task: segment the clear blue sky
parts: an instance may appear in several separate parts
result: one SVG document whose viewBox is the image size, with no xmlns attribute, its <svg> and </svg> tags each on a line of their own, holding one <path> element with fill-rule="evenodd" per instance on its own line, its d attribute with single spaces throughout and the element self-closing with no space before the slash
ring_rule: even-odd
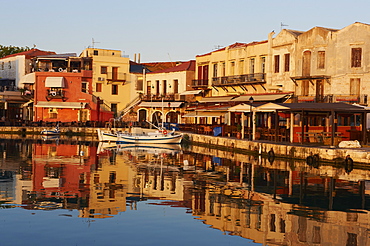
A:
<svg viewBox="0 0 370 246">
<path fill-rule="evenodd" d="M 33 47 L 34 43 L 39 49 L 65 53 L 74 52 L 78 54 L 84 49 L 92 45 L 92 38 L 97 42 L 94 47 L 120 50 L 126 55 L 133 59 L 135 53 L 141 53 L 141 62 L 170 61 L 182 61 L 194 59 L 196 55 L 207 53 L 214 50 L 216 46 L 225 46 L 238 42 L 248 42 L 266 40 L 269 32 L 273 30 L 277 33 L 281 30 L 280 23 L 288 24 L 283 28 L 305 31 L 317 26 L 340 29 L 355 22 L 361 22 L 370 24 L 370 0 L 324 0 L 320 1 L 296 0 L 242 0 L 238 1 L 230 0 L 189 0 L 185 1 L 169 0 L 73 0 L 56 1 L 52 0 L 0 0 L 1 12 L 0 19 L 1 27 L 0 44 L 4 45 L 23 46 Z"/>
</svg>

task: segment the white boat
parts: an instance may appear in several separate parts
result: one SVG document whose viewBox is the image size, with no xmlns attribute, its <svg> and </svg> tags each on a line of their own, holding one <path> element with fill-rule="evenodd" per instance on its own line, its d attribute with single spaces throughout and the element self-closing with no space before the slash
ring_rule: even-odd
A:
<svg viewBox="0 0 370 246">
<path fill-rule="evenodd" d="M 39 133 L 42 135 L 59 135 L 60 133 L 59 126 L 56 126 L 55 128 L 51 130 L 44 129 Z"/>
<path fill-rule="evenodd" d="M 101 142 L 116 142 L 117 140 L 117 131 L 112 131 L 114 130 L 108 131 L 102 131 L 102 130 L 98 128 L 97 130 L 98 136 L 98 140 Z"/>
<path fill-rule="evenodd" d="M 122 143 L 127 143 L 148 144 L 177 144 L 181 143 L 183 136 L 181 133 L 175 133 L 175 131 L 169 132 L 166 130 L 158 130 L 154 132 L 150 132 L 142 134 L 120 133 L 118 133 L 117 138 L 117 144 Z"/>
</svg>

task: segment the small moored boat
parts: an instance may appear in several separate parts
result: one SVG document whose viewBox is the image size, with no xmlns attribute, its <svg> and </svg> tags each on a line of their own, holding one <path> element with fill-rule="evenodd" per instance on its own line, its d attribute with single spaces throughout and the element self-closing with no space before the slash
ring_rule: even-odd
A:
<svg viewBox="0 0 370 246">
<path fill-rule="evenodd" d="M 60 133 L 59 127 L 58 124 L 55 128 L 50 130 L 44 129 L 39 133 L 42 135 L 59 135 Z"/>
</svg>

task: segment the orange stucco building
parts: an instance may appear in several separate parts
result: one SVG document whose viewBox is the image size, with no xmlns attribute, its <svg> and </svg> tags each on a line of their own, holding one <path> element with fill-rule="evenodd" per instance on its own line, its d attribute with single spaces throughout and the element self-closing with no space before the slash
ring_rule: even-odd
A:
<svg viewBox="0 0 370 246">
<path fill-rule="evenodd" d="M 50 57 L 46 57 L 48 59 L 38 59 L 35 75 L 34 106 L 34 121 L 63 122 L 72 122 L 77 121 L 81 122 L 92 121 L 107 121 L 113 117 L 113 113 L 107 108 L 102 105 L 100 98 L 93 95 L 92 84 L 92 78 L 91 61 L 73 57 L 67 57 L 64 62 L 57 63 Z M 42 62 L 45 65 L 41 66 Z"/>
</svg>

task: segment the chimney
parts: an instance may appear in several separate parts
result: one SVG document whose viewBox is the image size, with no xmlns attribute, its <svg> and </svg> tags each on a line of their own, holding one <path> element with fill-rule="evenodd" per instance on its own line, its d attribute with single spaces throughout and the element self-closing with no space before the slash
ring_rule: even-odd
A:
<svg viewBox="0 0 370 246">
<path fill-rule="evenodd" d="M 140 63 L 140 53 L 138 53 L 138 63 Z"/>
<path fill-rule="evenodd" d="M 134 61 L 136 64 L 136 52 L 134 55 Z"/>
</svg>

